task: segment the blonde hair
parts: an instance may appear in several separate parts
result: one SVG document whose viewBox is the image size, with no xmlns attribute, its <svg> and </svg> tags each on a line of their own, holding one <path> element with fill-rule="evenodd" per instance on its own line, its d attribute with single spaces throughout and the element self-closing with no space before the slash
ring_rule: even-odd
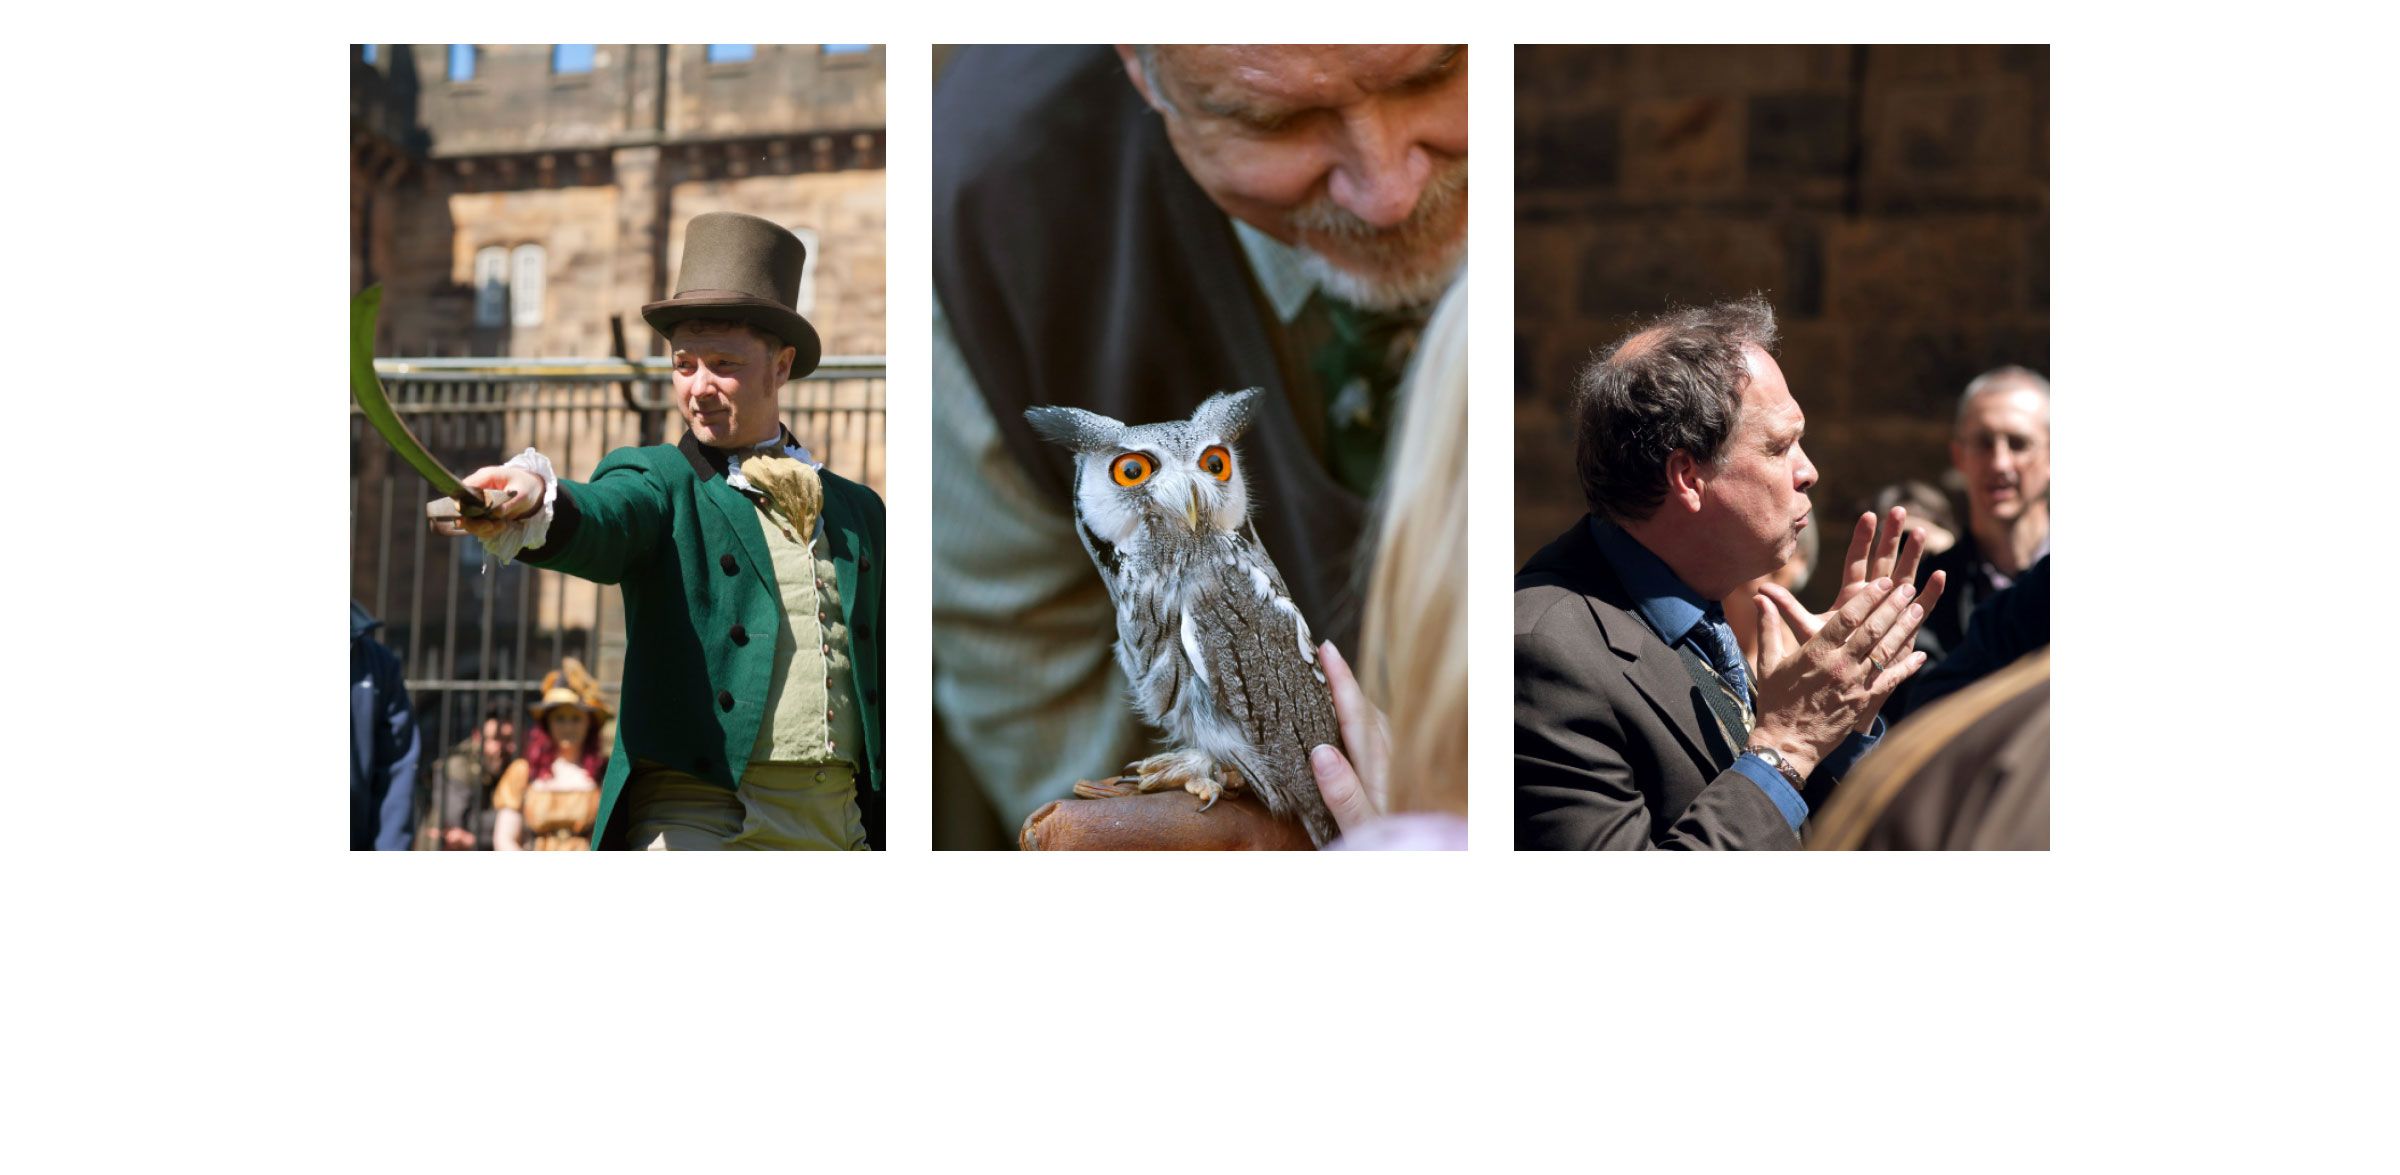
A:
<svg viewBox="0 0 2400 1175">
<path fill-rule="evenodd" d="M 1361 632 L 1362 686 L 1387 714 L 1392 740 L 1385 801 L 1388 811 L 1467 811 L 1465 581 L 1467 520 L 1466 433 L 1468 280 L 1464 268 L 1438 304 L 1410 364 L 1398 426 L 1390 445 L 1375 509 L 1374 553 Z"/>
</svg>

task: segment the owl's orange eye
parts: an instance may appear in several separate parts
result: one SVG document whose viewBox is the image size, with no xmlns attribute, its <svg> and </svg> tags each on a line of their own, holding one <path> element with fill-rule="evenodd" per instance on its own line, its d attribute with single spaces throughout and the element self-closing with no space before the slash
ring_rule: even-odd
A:
<svg viewBox="0 0 2400 1175">
<path fill-rule="evenodd" d="M 1222 445 L 1212 445 L 1203 452 L 1198 467 L 1221 482 L 1230 480 L 1232 465 L 1229 451 Z"/>
<path fill-rule="evenodd" d="M 1117 485 L 1129 487 L 1136 486 L 1147 480 L 1154 470 L 1154 465 L 1150 458 L 1140 453 L 1127 453 L 1119 456 L 1112 464 L 1112 476 Z"/>
</svg>

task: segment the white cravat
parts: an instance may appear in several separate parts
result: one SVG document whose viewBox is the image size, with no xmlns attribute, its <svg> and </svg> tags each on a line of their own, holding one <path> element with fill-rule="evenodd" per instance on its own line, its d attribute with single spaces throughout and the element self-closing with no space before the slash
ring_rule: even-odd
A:
<svg viewBox="0 0 2400 1175">
<path fill-rule="evenodd" d="M 779 433 L 778 437 L 760 445 L 742 450 L 728 450 L 727 470 L 725 479 L 730 486 L 746 493 L 756 492 L 739 470 L 742 459 L 753 456 L 787 456 L 821 472 L 823 468 L 822 463 L 815 460 L 807 449 L 784 433 Z"/>
</svg>

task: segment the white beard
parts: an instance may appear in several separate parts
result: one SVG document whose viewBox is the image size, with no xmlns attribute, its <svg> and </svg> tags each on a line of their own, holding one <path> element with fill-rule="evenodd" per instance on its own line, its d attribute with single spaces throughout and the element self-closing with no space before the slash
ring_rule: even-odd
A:
<svg viewBox="0 0 2400 1175">
<path fill-rule="evenodd" d="M 1428 306 L 1437 300 L 1463 266 L 1468 242 L 1462 213 L 1468 187 L 1464 160 L 1459 160 L 1430 180 L 1409 222 L 1392 230 L 1376 231 L 1325 197 L 1297 210 L 1292 219 L 1304 269 L 1328 295 L 1367 310 L 1386 313 Z M 1379 272 L 1372 276 L 1342 266 L 1320 249 L 1325 246 L 1352 253 Z M 1430 226 L 1447 222 L 1459 216 L 1458 231 L 1447 240 L 1433 240 Z"/>
<path fill-rule="evenodd" d="M 1455 277 L 1464 262 L 1464 239 L 1446 249 L 1434 264 L 1395 276 L 1368 277 L 1349 271 L 1313 249 L 1303 246 L 1300 250 L 1303 269 L 1326 295 L 1367 310 L 1387 313 L 1427 306 L 1435 302 Z"/>
</svg>

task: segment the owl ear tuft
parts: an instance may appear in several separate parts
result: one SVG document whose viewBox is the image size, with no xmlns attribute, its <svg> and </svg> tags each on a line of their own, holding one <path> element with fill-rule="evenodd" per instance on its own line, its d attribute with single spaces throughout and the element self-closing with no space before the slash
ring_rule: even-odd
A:
<svg viewBox="0 0 2400 1175">
<path fill-rule="evenodd" d="M 1217 393 L 1204 402 L 1193 414 L 1193 422 L 1228 443 L 1238 440 L 1250 425 L 1257 400 L 1264 390 L 1260 388 Z"/>
<path fill-rule="evenodd" d="M 1036 406 L 1026 410 L 1024 415 L 1038 437 L 1074 451 L 1086 451 L 1109 447 L 1125 428 L 1123 423 L 1107 416 L 1076 408 L 1060 406 Z"/>
</svg>

